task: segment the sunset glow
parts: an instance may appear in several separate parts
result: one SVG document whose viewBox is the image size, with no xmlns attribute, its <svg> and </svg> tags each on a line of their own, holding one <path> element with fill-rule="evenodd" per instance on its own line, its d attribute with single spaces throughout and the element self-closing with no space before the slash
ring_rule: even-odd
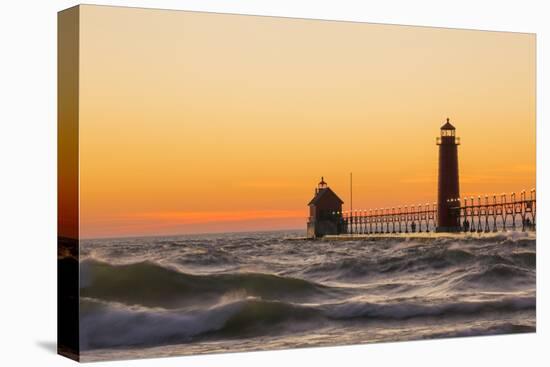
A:
<svg viewBox="0 0 550 367">
<path fill-rule="evenodd" d="M 349 172 L 354 172 L 354 208 L 365 209 L 434 202 L 437 194 L 437 147 L 434 142 L 445 119 L 449 117 L 462 140 L 459 155 L 461 193 L 465 196 L 527 190 L 535 186 L 535 35 L 529 34 L 461 30 L 171 11 L 81 6 L 80 25 L 80 232 L 85 238 L 305 228 L 308 202 L 321 175 L 349 207 Z"/>
</svg>

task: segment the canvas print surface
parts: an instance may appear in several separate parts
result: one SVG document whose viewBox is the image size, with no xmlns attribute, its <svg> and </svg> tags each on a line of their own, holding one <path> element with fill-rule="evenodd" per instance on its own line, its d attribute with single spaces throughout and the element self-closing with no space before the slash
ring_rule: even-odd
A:
<svg viewBox="0 0 550 367">
<path fill-rule="evenodd" d="M 530 332 L 536 331 L 535 35 L 529 34 L 98 6 L 85 5 L 59 12 L 59 352 L 72 358 L 87 361 L 337 345 Z"/>
</svg>

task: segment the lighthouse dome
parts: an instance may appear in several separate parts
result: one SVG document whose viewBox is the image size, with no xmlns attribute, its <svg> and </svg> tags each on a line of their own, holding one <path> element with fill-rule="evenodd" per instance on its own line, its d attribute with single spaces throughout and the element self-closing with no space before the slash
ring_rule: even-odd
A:
<svg viewBox="0 0 550 367">
<path fill-rule="evenodd" d="M 448 119 L 447 117 L 446 122 L 441 128 L 441 130 L 456 130 L 455 128 L 450 122 L 449 117 Z"/>
</svg>

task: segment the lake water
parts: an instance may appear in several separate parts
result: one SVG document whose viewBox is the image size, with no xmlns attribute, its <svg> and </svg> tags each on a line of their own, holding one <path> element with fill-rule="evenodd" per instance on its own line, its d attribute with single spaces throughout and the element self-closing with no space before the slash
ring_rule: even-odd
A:
<svg viewBox="0 0 550 367">
<path fill-rule="evenodd" d="M 83 361 L 290 348 L 494 334 L 535 332 L 535 306 L 536 255 L 534 234 L 511 232 L 496 235 L 396 237 L 343 241 L 337 240 L 296 240 L 303 231 L 199 235 L 172 237 L 88 240 L 81 242 L 80 274 L 80 337 Z"/>
</svg>

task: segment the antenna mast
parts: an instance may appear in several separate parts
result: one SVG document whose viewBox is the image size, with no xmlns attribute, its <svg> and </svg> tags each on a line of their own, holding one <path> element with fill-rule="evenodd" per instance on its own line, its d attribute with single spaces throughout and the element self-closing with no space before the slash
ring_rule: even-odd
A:
<svg viewBox="0 0 550 367">
<path fill-rule="evenodd" d="M 350 213 L 353 209 L 353 181 L 352 172 L 350 172 Z"/>
</svg>

